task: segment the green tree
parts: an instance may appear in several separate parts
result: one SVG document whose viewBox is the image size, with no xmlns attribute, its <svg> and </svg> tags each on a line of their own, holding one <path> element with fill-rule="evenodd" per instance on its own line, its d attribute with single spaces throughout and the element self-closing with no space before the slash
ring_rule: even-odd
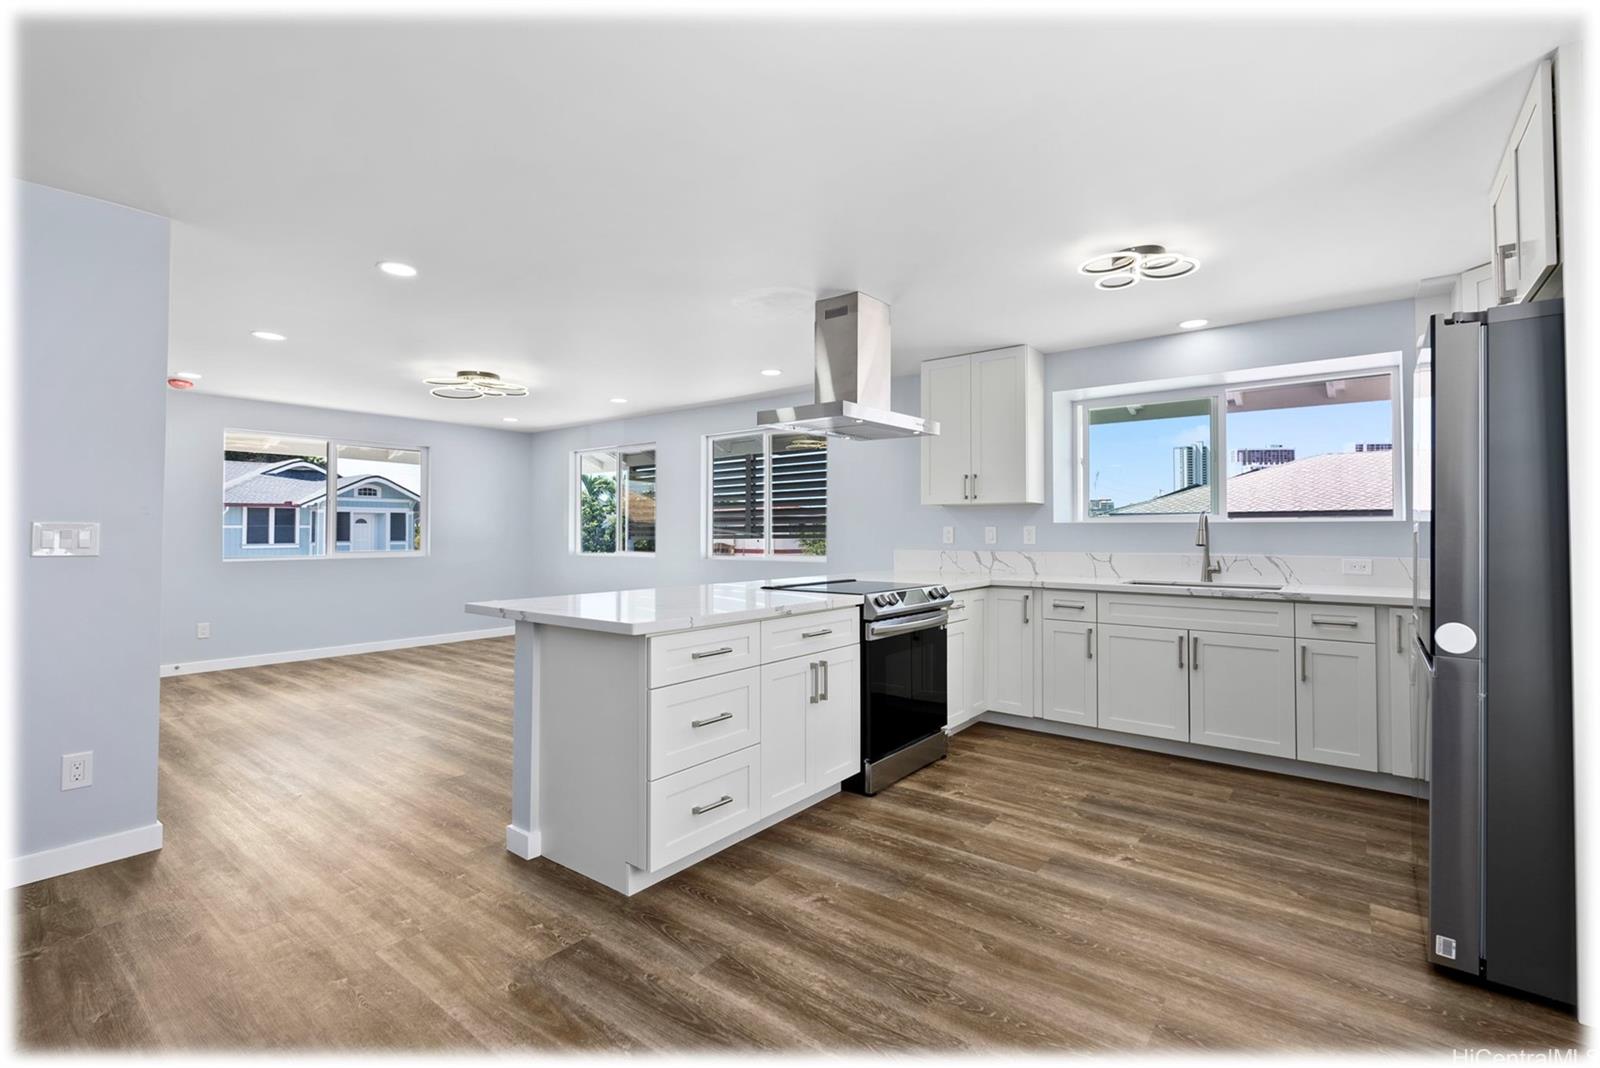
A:
<svg viewBox="0 0 1600 1068">
<path fill-rule="evenodd" d="M 580 526 L 581 551 L 594 553 L 609 553 L 615 551 L 617 506 L 616 485 L 612 477 L 597 475 L 581 475 Z"/>
</svg>

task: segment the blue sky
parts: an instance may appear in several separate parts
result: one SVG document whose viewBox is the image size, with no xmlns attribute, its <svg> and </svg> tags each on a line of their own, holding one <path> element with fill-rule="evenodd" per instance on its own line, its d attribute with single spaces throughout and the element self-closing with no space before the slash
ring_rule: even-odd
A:
<svg viewBox="0 0 1600 1068">
<path fill-rule="evenodd" d="M 1209 441 L 1207 420 L 1200 416 L 1097 425 L 1090 430 L 1089 497 L 1111 498 L 1119 507 L 1173 490 L 1172 450 L 1176 445 Z M 1349 450 L 1355 442 L 1389 442 L 1392 434 L 1391 407 L 1388 400 L 1242 413 L 1227 417 L 1228 450 L 1281 445 L 1295 449 L 1297 458 Z"/>
</svg>

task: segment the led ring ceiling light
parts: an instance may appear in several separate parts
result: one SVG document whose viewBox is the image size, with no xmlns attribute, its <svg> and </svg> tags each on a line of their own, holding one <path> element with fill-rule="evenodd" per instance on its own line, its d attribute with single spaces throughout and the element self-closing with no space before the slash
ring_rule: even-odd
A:
<svg viewBox="0 0 1600 1068">
<path fill-rule="evenodd" d="M 466 370 L 458 372 L 454 377 L 425 379 L 425 384 L 435 387 L 430 392 L 434 396 L 446 399 L 476 399 L 480 397 L 525 397 L 528 391 L 524 386 L 502 381 L 496 373 Z"/>
<path fill-rule="evenodd" d="M 1095 288 L 1111 292 L 1132 287 L 1142 279 L 1165 280 L 1183 277 L 1196 271 L 1200 265 L 1198 259 L 1171 251 L 1160 245 L 1137 245 L 1090 259 L 1079 267 L 1080 273 L 1095 278 Z"/>
</svg>

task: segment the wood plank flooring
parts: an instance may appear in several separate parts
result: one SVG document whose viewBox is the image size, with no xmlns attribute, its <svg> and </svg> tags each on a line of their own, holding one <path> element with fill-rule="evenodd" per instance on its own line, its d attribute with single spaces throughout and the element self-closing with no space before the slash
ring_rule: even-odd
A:
<svg viewBox="0 0 1600 1068">
<path fill-rule="evenodd" d="M 19 1045 L 35 1049 L 561 1049 L 990 1050 L 1018 1047 L 1099 1050 L 1568 1048 L 1585 1040 L 1570 1014 L 1436 974 L 1422 959 L 1417 860 L 1424 815 L 1411 800 L 984 725 L 953 738 L 951 756 L 872 799 L 843 794 L 627 901 L 547 861 L 522 862 L 503 851 L 510 771 L 511 640 L 503 639 L 169 679 L 163 682 L 160 805 L 167 843 L 161 852 L 35 884 L 16 893 Z"/>
</svg>

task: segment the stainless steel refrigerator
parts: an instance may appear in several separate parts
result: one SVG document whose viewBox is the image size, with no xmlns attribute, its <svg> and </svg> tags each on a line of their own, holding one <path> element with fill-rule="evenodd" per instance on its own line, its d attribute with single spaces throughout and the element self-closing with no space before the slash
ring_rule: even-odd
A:
<svg viewBox="0 0 1600 1068">
<path fill-rule="evenodd" d="M 1420 362 L 1415 395 L 1418 463 L 1414 485 L 1432 498 L 1417 501 L 1418 531 L 1432 546 L 1415 573 L 1418 590 L 1418 715 L 1431 713 L 1429 831 L 1429 959 L 1437 965 L 1569 1005 L 1577 1001 L 1571 668 L 1563 323 L 1560 300 L 1433 317 L 1430 366 Z"/>
</svg>

